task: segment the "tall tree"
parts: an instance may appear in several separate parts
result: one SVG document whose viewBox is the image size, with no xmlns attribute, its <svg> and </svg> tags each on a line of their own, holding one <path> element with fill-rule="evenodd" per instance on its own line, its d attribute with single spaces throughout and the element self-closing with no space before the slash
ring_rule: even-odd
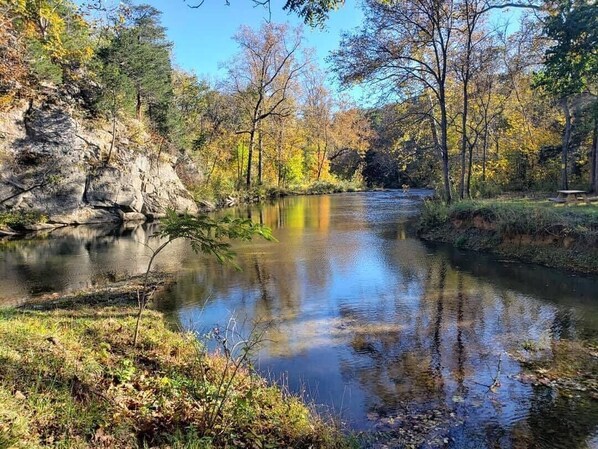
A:
<svg viewBox="0 0 598 449">
<path fill-rule="evenodd" d="M 311 67 L 306 73 L 304 80 L 304 102 L 302 110 L 303 122 L 305 129 L 307 151 L 315 155 L 316 168 L 315 169 L 316 181 L 320 180 L 325 164 L 328 158 L 328 153 L 332 138 L 332 126 L 334 102 L 330 92 L 324 84 L 325 75 L 315 67 Z"/>
<path fill-rule="evenodd" d="M 237 63 L 230 63 L 229 78 L 247 117 L 247 126 L 237 132 L 249 135 L 246 178 L 246 187 L 250 187 L 252 183 L 252 175 L 253 155 L 263 121 L 269 117 L 290 115 L 293 111 L 293 103 L 289 101 L 292 92 L 300 75 L 307 63 L 301 59 L 300 52 L 303 36 L 300 28 L 291 29 L 286 25 L 267 23 L 257 30 L 242 26 L 234 38 L 240 48 L 240 53 L 235 59 Z M 263 148 L 259 145 L 258 183 L 262 184 Z"/>
<path fill-rule="evenodd" d="M 149 117 L 161 133 L 167 131 L 167 119 L 169 103 L 172 97 L 172 85 L 171 80 L 172 72 L 170 53 L 172 44 L 167 40 L 165 28 L 160 24 L 161 12 L 149 5 L 140 5 L 132 8 L 125 26 L 114 26 L 115 34 L 110 45 L 103 53 L 104 60 L 120 68 L 123 74 L 127 76 L 135 88 L 135 111 L 137 118 L 141 118 L 143 105 L 147 106 Z"/>
<path fill-rule="evenodd" d="M 557 0 L 549 4 L 549 15 L 545 22 L 544 32 L 554 43 L 546 52 L 543 70 L 537 76 L 536 85 L 544 88 L 555 97 L 561 106 L 565 121 L 562 144 L 561 187 L 565 190 L 568 186 L 568 155 L 571 142 L 572 126 L 572 100 L 582 94 L 592 94 L 596 102 L 596 88 L 598 81 L 598 9 L 592 0 Z M 591 187 L 594 191 L 598 186 L 598 175 L 595 169 L 592 174 Z M 594 168 L 598 157 L 595 142 L 591 153 Z M 598 125 L 598 117 L 594 117 L 596 127 Z"/>
<path fill-rule="evenodd" d="M 366 0 L 364 4 L 365 10 L 364 24 L 359 32 L 344 36 L 340 45 L 340 49 L 334 52 L 333 59 L 336 70 L 344 84 L 366 80 L 390 87 L 398 98 L 405 100 L 417 95 L 429 95 L 432 103 L 427 115 L 432 119 L 434 128 L 440 127 L 437 150 L 441 163 L 445 198 L 449 203 L 452 197 L 449 173 L 449 148 L 448 137 L 449 119 L 447 109 L 447 79 L 449 75 L 450 53 L 455 31 L 455 5 L 453 0 L 417 0 L 406 2 L 384 2 L 376 0 Z"/>
</svg>

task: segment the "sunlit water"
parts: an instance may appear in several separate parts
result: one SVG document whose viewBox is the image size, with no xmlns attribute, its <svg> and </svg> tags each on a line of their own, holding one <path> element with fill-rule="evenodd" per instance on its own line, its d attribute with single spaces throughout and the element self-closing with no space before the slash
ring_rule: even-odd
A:
<svg viewBox="0 0 598 449">
<path fill-rule="evenodd" d="M 545 387 L 520 382 L 521 365 L 511 356 L 531 342 L 538 347 L 549 347 L 553 338 L 594 339 L 598 338 L 598 279 L 503 260 L 419 241 L 413 234 L 412 225 L 425 191 L 342 194 L 330 196 L 284 198 L 274 204 L 225 212 L 248 217 L 271 226 L 279 243 L 257 241 L 235 245 L 241 272 L 194 253 L 181 241 L 160 256 L 157 269 L 177 271 L 178 282 L 156 305 L 184 328 L 203 334 L 216 327 L 224 327 L 233 315 L 244 333 L 252 322 L 268 323 L 269 329 L 255 363 L 262 373 L 338 417 L 351 429 L 377 433 L 384 418 L 403 417 L 436 410 L 451 423 L 430 432 L 441 435 L 442 447 L 461 448 L 598 448 L 598 400 L 562 397 Z M 147 250 L 142 244 L 156 228 L 139 226 L 128 229 L 78 228 L 54 232 L 49 239 L 12 242 L 0 255 L 1 303 L 14 303 L 28 295 L 84 287 L 118 274 L 142 272 L 147 260 Z M 491 391 L 488 387 L 496 378 L 501 385 Z"/>
</svg>

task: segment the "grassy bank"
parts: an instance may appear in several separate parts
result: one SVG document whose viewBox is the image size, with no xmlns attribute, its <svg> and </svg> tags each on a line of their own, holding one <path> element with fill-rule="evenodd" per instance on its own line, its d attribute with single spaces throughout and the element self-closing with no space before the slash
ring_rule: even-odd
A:
<svg viewBox="0 0 598 449">
<path fill-rule="evenodd" d="M 509 257 L 554 267 L 570 269 L 581 272 L 598 273 L 598 205 L 577 205 L 568 207 L 554 204 L 546 200 L 509 199 L 502 200 L 463 201 L 449 206 L 435 200 L 425 203 L 420 220 L 419 229 L 420 236 L 427 240 L 447 242 L 461 248 L 488 251 Z"/>
<path fill-rule="evenodd" d="M 227 356 L 206 353 L 194 336 L 171 331 L 160 313 L 148 311 L 143 319 L 140 341 L 136 348 L 131 345 L 136 309 L 125 304 L 134 297 L 134 289 L 129 284 L 88 293 L 71 295 L 52 302 L 20 309 L 0 310 L 0 448 L 144 448 L 149 447 L 194 448 L 228 447 L 267 448 L 283 447 L 304 448 L 347 448 L 347 443 L 336 429 L 319 418 L 300 400 L 267 383 L 245 366 L 235 373 Z"/>
</svg>

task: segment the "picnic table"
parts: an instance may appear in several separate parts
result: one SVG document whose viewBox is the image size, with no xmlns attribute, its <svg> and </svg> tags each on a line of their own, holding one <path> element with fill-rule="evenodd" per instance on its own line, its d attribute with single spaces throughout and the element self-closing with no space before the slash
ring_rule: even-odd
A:
<svg viewBox="0 0 598 449">
<path fill-rule="evenodd" d="M 587 203 L 588 203 L 587 191 L 577 190 L 558 190 L 558 196 L 555 198 L 550 198 L 550 200 L 559 203 L 576 203 L 580 201 L 578 200 L 582 200 Z"/>
</svg>

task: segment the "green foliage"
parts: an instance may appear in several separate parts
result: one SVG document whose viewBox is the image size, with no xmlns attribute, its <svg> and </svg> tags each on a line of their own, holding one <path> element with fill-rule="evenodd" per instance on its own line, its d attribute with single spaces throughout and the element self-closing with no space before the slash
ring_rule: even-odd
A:
<svg viewBox="0 0 598 449">
<path fill-rule="evenodd" d="M 28 42 L 27 48 L 29 55 L 29 62 L 32 74 L 38 79 L 51 82 L 55 84 L 62 84 L 63 76 L 62 68 L 57 64 L 53 62 L 41 42 L 33 39 Z"/>
<path fill-rule="evenodd" d="M 317 181 L 307 187 L 306 192 L 307 194 L 311 194 L 318 195 L 316 194 L 336 193 L 344 191 L 341 186 L 332 182 L 326 181 Z"/>
<path fill-rule="evenodd" d="M 304 19 L 305 23 L 314 26 L 323 26 L 325 21 L 328 17 L 329 12 L 339 8 L 344 4 L 344 0 L 287 0 L 284 6 L 284 9 L 294 12 L 300 17 Z"/>
<path fill-rule="evenodd" d="M 26 226 L 46 222 L 48 217 L 38 212 L 11 211 L 9 212 L 0 212 L 0 227 L 8 227 L 14 230 L 23 230 Z"/>
<path fill-rule="evenodd" d="M 40 80 L 53 82 L 59 84 L 65 79 L 76 79 L 75 72 L 88 64 L 93 56 L 93 43 L 91 36 L 89 24 L 83 19 L 76 4 L 67 0 L 0 0 L 3 11 L 24 39 L 32 72 Z"/>
<path fill-rule="evenodd" d="M 425 230 L 430 229 L 441 225 L 447 222 L 449 217 L 449 207 L 443 201 L 437 200 L 424 200 L 422 211 L 419 222 L 419 230 Z"/>
<path fill-rule="evenodd" d="M 145 104 L 151 123 L 161 135 L 167 135 L 170 130 L 169 110 L 172 99 L 172 68 L 170 58 L 171 44 L 166 37 L 166 30 L 160 23 L 161 12 L 147 4 L 131 7 L 127 24 L 114 26 L 112 36 L 108 45 L 99 51 L 98 56 L 105 69 L 102 72 L 103 80 L 110 97 L 107 101 L 111 103 L 114 97 L 119 95 L 129 98 L 129 102 L 134 102 L 136 112 L 139 117 Z M 130 90 L 134 91 L 135 97 L 130 99 Z"/>
<path fill-rule="evenodd" d="M 596 50 L 598 43 L 598 14 L 595 2 L 590 0 L 557 0 L 551 4 L 553 8 L 545 22 L 544 31 L 546 36 L 555 42 L 546 52 L 543 70 L 538 73 L 535 81 L 537 86 L 542 86 L 554 95 L 560 98 L 581 92 L 589 86 L 598 82 L 598 54 Z"/>
</svg>

